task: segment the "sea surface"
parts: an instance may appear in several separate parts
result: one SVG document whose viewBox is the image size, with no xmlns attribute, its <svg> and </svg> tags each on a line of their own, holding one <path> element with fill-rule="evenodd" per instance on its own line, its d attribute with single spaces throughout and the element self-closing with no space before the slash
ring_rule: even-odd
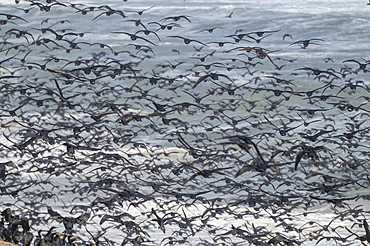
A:
<svg viewBox="0 0 370 246">
<path fill-rule="evenodd" d="M 265 1 L 143 1 L 137 0 L 58 2 L 0 0 L 0 20 L 7 20 L 6 14 L 16 15 L 0 26 L 0 121 L 2 129 L 0 152 L 0 170 L 4 168 L 8 171 L 1 182 L 0 209 L 12 208 L 14 214 L 30 219 L 31 229 L 35 236 L 40 228 L 47 231 L 52 225 L 60 235 L 66 235 L 63 224 L 51 218 L 48 207 L 66 217 L 76 217 L 84 213 L 91 213 L 85 224 L 74 226 L 76 243 L 83 245 L 94 241 L 92 235 L 100 235 L 100 243 L 110 246 L 124 244 L 126 238 L 143 237 L 142 245 L 265 245 L 277 235 L 283 235 L 293 245 L 363 245 L 356 237 L 365 234 L 363 220 L 369 218 L 370 206 L 368 194 L 370 183 L 369 175 L 370 85 L 370 46 L 370 7 L 365 0 Z M 165 223 L 165 230 L 158 227 L 153 210 L 172 219 Z M 102 221 L 104 214 L 117 215 L 129 212 L 135 219 L 124 217 Z M 325 131 L 312 142 L 303 137 Z M 217 170 L 209 177 L 200 170 Z M 159 25 L 170 25 L 171 29 L 161 29 Z M 48 12 L 41 6 L 51 6 Z M 66 148 L 73 145 L 74 152 Z M 248 169 L 239 175 L 244 166 Z M 95 202 L 101 197 L 105 202 Z M 247 136 L 250 142 L 242 142 Z M 231 228 L 239 228 L 243 233 Z"/>
</svg>

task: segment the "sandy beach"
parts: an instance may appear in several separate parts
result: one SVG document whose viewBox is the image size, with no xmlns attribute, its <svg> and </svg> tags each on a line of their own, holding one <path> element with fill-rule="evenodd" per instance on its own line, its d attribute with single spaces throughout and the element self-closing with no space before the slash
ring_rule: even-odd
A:
<svg viewBox="0 0 370 246">
<path fill-rule="evenodd" d="M 15 244 L 14 244 L 0 240 L 0 246 L 15 246 Z"/>
</svg>

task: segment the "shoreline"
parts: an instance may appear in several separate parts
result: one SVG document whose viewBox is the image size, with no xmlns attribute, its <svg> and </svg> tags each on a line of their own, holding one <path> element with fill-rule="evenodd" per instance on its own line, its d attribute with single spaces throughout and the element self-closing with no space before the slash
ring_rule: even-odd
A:
<svg viewBox="0 0 370 246">
<path fill-rule="evenodd" d="M 16 244 L 15 244 L 1 240 L 0 241 L 0 246 L 16 246 Z"/>
</svg>

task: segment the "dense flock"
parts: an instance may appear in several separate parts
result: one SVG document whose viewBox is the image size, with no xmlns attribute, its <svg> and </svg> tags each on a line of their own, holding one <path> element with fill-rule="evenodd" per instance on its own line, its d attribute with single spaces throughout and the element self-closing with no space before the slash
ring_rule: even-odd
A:
<svg viewBox="0 0 370 246">
<path fill-rule="evenodd" d="M 295 245 L 367 245 L 370 241 L 370 232 L 366 221 L 369 216 L 369 147 L 370 87 L 366 57 L 348 57 L 342 61 L 332 57 L 317 58 L 311 53 L 329 49 L 325 36 L 300 37 L 272 24 L 270 29 L 256 30 L 251 26 L 240 24 L 240 29 L 231 29 L 234 16 L 243 14 L 237 9 L 218 15 L 220 22 L 211 22 L 206 26 L 197 22 L 200 16 L 184 13 L 163 14 L 150 4 L 145 8 L 137 8 L 134 1 L 118 1 L 115 5 L 83 4 L 59 1 L 16 0 L 14 4 L 4 6 L 0 11 L 0 120 L 1 125 L 0 160 L 0 206 L 1 210 L 0 239 L 23 246 L 96 245 Z"/>
</svg>

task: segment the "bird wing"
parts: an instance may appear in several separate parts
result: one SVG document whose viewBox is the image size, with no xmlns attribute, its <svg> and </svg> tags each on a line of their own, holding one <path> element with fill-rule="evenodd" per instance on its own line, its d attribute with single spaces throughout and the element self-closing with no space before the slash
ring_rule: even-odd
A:
<svg viewBox="0 0 370 246">
<path fill-rule="evenodd" d="M 211 76 L 208 74 L 206 75 L 205 75 L 199 78 L 198 80 L 193 87 L 193 89 L 203 81 L 207 78 Z"/>
<path fill-rule="evenodd" d="M 298 165 L 303 156 L 305 152 L 303 149 L 301 152 L 300 151 L 296 157 L 295 162 L 295 170 L 297 170 Z"/>
<path fill-rule="evenodd" d="M 366 233 L 366 239 L 369 243 L 370 239 L 370 231 L 368 225 L 368 224 L 364 218 L 363 223 Z"/>
<path fill-rule="evenodd" d="M 54 220 L 59 221 L 57 222 L 62 222 L 64 218 L 63 216 L 62 216 L 57 212 L 52 209 L 52 208 L 48 206 L 47 210 L 49 214 L 52 218 Z"/>
<path fill-rule="evenodd" d="M 90 212 L 86 213 L 85 213 L 76 218 L 75 217 L 75 222 L 80 225 L 84 225 L 86 222 L 90 217 Z"/>
</svg>

